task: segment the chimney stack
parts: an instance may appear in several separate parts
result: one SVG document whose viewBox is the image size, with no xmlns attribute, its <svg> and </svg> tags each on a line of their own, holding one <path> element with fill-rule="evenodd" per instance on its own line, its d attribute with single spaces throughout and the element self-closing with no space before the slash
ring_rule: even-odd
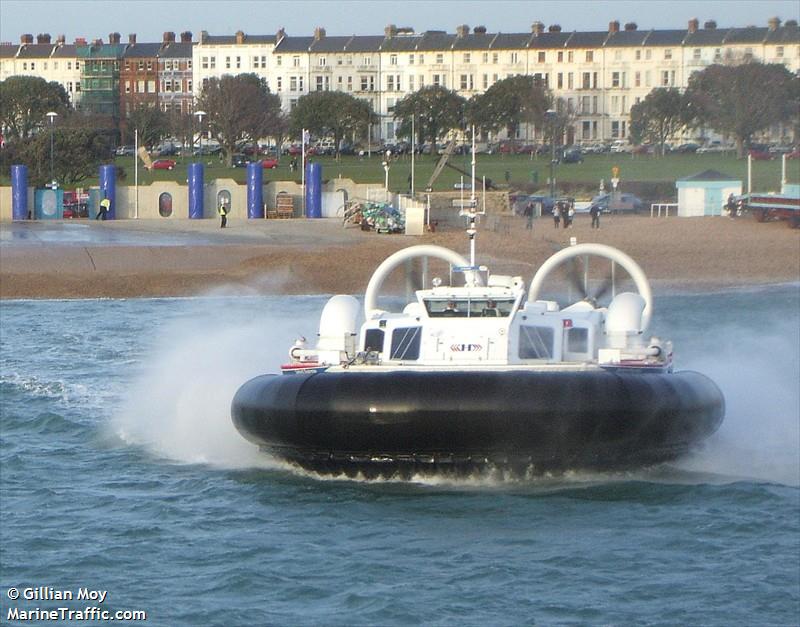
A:
<svg viewBox="0 0 800 627">
<path fill-rule="evenodd" d="M 191 43 L 193 34 L 189 31 L 185 31 L 180 34 L 180 39 L 181 43 Z"/>
<path fill-rule="evenodd" d="M 624 30 L 627 31 L 636 31 L 638 27 L 638 25 L 634 22 L 629 22 L 624 25 Z"/>
<path fill-rule="evenodd" d="M 768 22 L 769 30 L 774 32 L 775 31 L 780 27 L 781 21 L 779 17 L 773 17 L 768 20 Z"/>
<path fill-rule="evenodd" d="M 109 34 L 109 44 L 120 44 L 121 38 L 121 37 L 120 33 L 116 32 Z"/>
<path fill-rule="evenodd" d="M 326 32 L 325 28 L 321 27 L 316 27 L 314 31 L 314 38 L 316 41 L 320 41 L 326 37 Z"/>
<path fill-rule="evenodd" d="M 136 43 L 136 34 L 134 33 L 130 33 L 129 36 L 129 44 L 130 46 L 134 46 Z"/>
<path fill-rule="evenodd" d="M 610 22 L 609 23 L 609 33 L 618 33 L 620 28 L 620 24 L 619 21 L 615 20 Z"/>
<path fill-rule="evenodd" d="M 162 38 L 162 42 L 163 44 L 174 43 L 175 41 L 175 34 L 174 32 L 166 31 L 168 32 L 163 32 Z"/>
<path fill-rule="evenodd" d="M 548 27 L 548 31 L 552 33 L 554 33 L 561 32 L 562 28 L 561 26 L 557 24 L 553 24 Z"/>
<path fill-rule="evenodd" d="M 286 36 L 285 30 L 283 26 L 277 31 L 276 36 L 276 45 L 280 43 Z"/>
<path fill-rule="evenodd" d="M 59 34 L 56 41 L 57 44 L 61 45 L 65 44 L 65 35 L 63 34 Z"/>
<path fill-rule="evenodd" d="M 31 34 L 22 34 L 20 40 L 21 44 L 32 44 L 33 42 L 33 35 Z"/>
<path fill-rule="evenodd" d="M 533 34 L 537 36 L 543 33 L 544 31 L 544 23 L 540 21 L 536 21 L 532 23 L 531 29 Z"/>
<path fill-rule="evenodd" d="M 37 44 L 50 44 L 51 42 L 51 38 L 50 34 L 46 33 L 42 34 L 37 34 L 36 41 L 37 39 Z"/>
<path fill-rule="evenodd" d="M 486 34 L 487 30 L 486 26 L 481 25 L 479 26 L 474 27 L 473 32 L 475 34 L 482 34 L 480 35 Z"/>
<path fill-rule="evenodd" d="M 87 45 L 87 41 L 85 37 L 76 37 L 74 41 L 74 45 L 79 46 L 85 46 Z"/>
<path fill-rule="evenodd" d="M 397 35 L 397 28 L 395 24 L 390 24 L 385 27 L 384 32 L 385 38 L 390 39 Z"/>
<path fill-rule="evenodd" d="M 699 22 L 698 18 L 693 18 L 688 21 L 688 32 L 690 33 L 696 33 L 699 27 Z"/>
<path fill-rule="evenodd" d="M 790 19 L 785 22 L 785 27 L 797 28 L 798 24 L 798 20 Z"/>
<path fill-rule="evenodd" d="M 468 25 L 464 24 L 463 24 L 456 27 L 456 31 L 457 37 L 462 38 L 466 37 L 469 33 L 470 29 Z"/>
<path fill-rule="evenodd" d="M 239 30 L 240 31 L 237 31 L 235 35 L 236 39 L 236 43 L 240 45 L 244 43 L 245 39 L 245 34 L 243 31 Z"/>
<path fill-rule="evenodd" d="M 94 40 L 92 45 L 95 47 L 100 47 L 103 45 L 103 41 L 102 38 L 98 38 Z"/>
<path fill-rule="evenodd" d="M 709 20 L 704 23 L 704 29 L 713 30 L 717 28 L 717 22 L 713 20 Z"/>
</svg>

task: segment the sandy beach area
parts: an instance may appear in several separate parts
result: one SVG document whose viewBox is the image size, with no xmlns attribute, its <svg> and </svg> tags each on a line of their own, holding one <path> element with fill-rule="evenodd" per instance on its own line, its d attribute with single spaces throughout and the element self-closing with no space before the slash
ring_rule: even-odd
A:
<svg viewBox="0 0 800 627">
<path fill-rule="evenodd" d="M 421 236 L 387 235 L 343 227 L 338 219 L 307 220 L 231 221 L 224 231 L 212 220 L 27 223 L 4 224 L 0 229 L 0 297 L 4 299 L 186 296 L 224 290 L 234 293 L 294 294 L 335 293 L 362 294 L 375 267 L 392 252 L 414 244 L 438 244 L 468 255 L 468 244 L 464 231 L 455 224 Z M 508 217 L 501 220 L 487 220 L 477 238 L 478 259 L 496 273 L 522 275 L 527 281 L 547 257 L 574 238 L 579 242 L 599 242 L 617 247 L 639 262 L 656 289 L 688 291 L 800 281 L 800 230 L 787 228 L 785 222 L 760 224 L 749 218 L 652 218 L 641 216 L 604 216 L 600 230 L 591 230 L 589 216 L 579 215 L 572 229 L 554 229 L 552 219 L 536 219 L 533 231 L 525 231 L 523 218 Z"/>
</svg>

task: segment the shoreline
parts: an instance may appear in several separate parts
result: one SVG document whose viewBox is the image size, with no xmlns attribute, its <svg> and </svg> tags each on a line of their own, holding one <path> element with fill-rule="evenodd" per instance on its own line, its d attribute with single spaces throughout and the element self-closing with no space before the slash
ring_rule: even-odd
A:
<svg viewBox="0 0 800 627">
<path fill-rule="evenodd" d="M 0 251 L 0 299 L 152 298 L 197 296 L 219 291 L 241 295 L 270 294 L 362 294 L 375 267 L 396 250 L 418 244 L 436 244 L 467 255 L 468 242 L 459 224 L 417 237 L 379 234 L 341 226 L 340 220 L 231 221 L 229 229 L 220 230 L 215 220 L 164 223 L 159 221 L 63 224 L 21 223 L 3 224 Z M 527 282 L 544 260 L 575 237 L 580 243 L 592 241 L 607 244 L 626 252 L 642 267 L 656 291 L 670 294 L 800 284 L 800 232 L 779 222 L 760 224 L 749 218 L 733 220 L 718 217 L 653 219 L 640 216 L 604 216 L 600 230 L 590 230 L 589 218 L 579 215 L 572 229 L 554 229 L 551 218 L 536 219 L 533 231 L 525 231 L 524 218 L 504 216 L 502 222 L 480 227 L 477 237 L 477 259 L 498 274 L 521 275 Z M 402 280 L 394 280 L 394 288 L 401 287 Z"/>
</svg>

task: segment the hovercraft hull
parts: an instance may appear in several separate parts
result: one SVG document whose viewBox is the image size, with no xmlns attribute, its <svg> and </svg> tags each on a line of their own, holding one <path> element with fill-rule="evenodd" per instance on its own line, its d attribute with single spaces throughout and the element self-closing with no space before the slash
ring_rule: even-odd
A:
<svg viewBox="0 0 800 627">
<path fill-rule="evenodd" d="M 716 431 L 724 416 L 724 398 L 715 384 L 699 372 L 661 373 L 635 373 L 596 369 L 550 372 L 519 370 L 436 372 L 427 371 L 327 372 L 296 376 L 263 375 L 244 383 L 232 401 L 232 415 L 235 426 L 246 438 L 279 457 L 318 472 L 375 475 L 452 472 L 468 473 L 494 465 L 527 474 L 578 469 L 618 469 L 644 466 L 676 458 Z"/>
</svg>

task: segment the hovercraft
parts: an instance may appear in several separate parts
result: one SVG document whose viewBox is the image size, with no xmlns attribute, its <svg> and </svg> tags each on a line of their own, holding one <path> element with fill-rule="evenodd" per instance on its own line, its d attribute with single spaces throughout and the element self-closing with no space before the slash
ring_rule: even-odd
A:
<svg viewBox="0 0 800 627">
<path fill-rule="evenodd" d="M 724 417 L 724 398 L 715 384 L 703 374 L 690 371 L 674 372 L 671 342 L 645 335 L 653 313 L 652 293 L 644 272 L 627 254 L 609 246 L 591 243 L 571 245 L 554 254 L 539 268 L 527 289 L 521 277 L 496 275 L 475 263 L 475 211 L 469 214 L 470 260 L 446 247 L 415 245 L 392 254 L 375 271 L 365 291 L 362 324 L 359 300 L 349 295 L 332 296 L 322 311 L 315 348 L 296 341 L 280 374 L 261 375 L 241 385 L 232 402 L 232 420 L 242 435 L 273 455 L 318 473 L 375 476 L 410 476 L 417 473 L 467 474 L 498 468 L 525 475 L 572 470 L 611 470 L 635 468 L 676 459 L 716 431 Z M 584 297 L 563 308 L 554 300 L 540 299 L 543 284 L 557 267 L 580 261 L 587 265 L 590 256 L 600 256 L 626 271 L 637 290 L 614 294 L 606 307 Z M 398 313 L 379 308 L 377 295 L 392 270 L 417 258 L 439 258 L 450 265 L 451 275 L 463 277 L 463 286 L 445 285 L 437 277 Z"/>
</svg>

